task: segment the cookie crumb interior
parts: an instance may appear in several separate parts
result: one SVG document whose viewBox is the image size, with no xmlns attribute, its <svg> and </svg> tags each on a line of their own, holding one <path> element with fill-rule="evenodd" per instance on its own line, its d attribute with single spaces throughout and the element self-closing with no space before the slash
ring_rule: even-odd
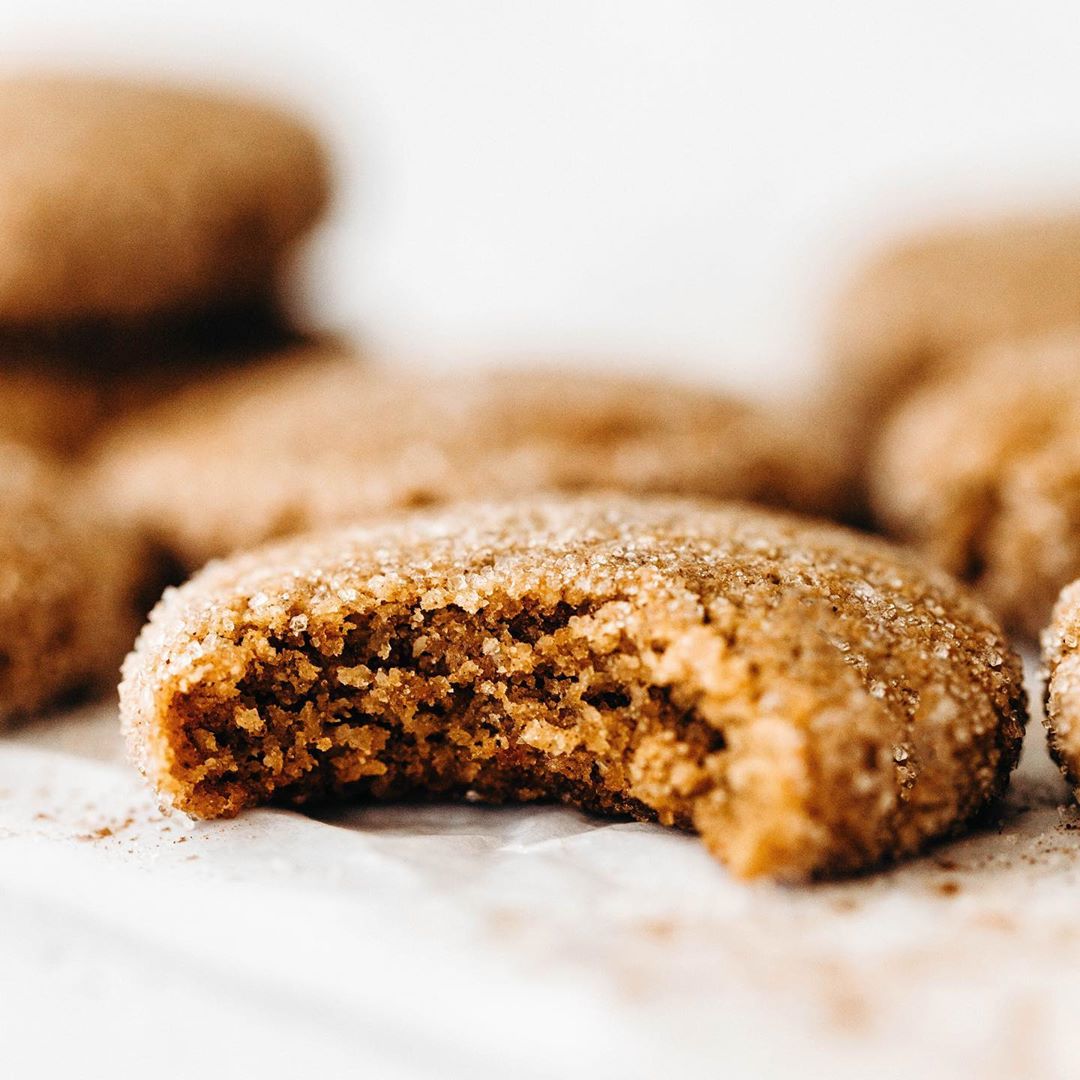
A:
<svg viewBox="0 0 1080 1080">
<path fill-rule="evenodd" d="M 171 775 L 182 807 L 199 817 L 216 816 L 269 800 L 297 802 L 343 793 L 376 799 L 459 797 L 467 795 L 487 801 L 557 799 L 587 809 L 692 828 L 696 800 L 723 785 L 727 748 L 723 726 L 708 720 L 693 706 L 703 689 L 691 677 L 675 684 L 663 674 L 665 649 L 633 632 L 645 630 L 626 602 L 541 606 L 503 596 L 471 614 L 453 605 L 426 612 L 420 605 L 390 604 L 332 628 L 310 626 L 306 615 L 293 616 L 286 634 L 257 642 L 234 685 L 200 683 L 174 707 L 168 739 L 175 756 Z"/>
</svg>

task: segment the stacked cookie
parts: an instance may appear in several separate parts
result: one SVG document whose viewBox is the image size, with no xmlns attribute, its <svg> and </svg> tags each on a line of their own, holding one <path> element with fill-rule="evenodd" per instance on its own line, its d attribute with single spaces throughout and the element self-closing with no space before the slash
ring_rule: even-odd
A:
<svg viewBox="0 0 1080 1080">
<path fill-rule="evenodd" d="M 1 434 L 68 447 L 88 434 L 94 412 L 107 412 L 165 389 L 198 367 L 289 336 L 277 300 L 283 268 L 296 242 L 316 220 L 329 195 L 326 162 L 316 138 L 299 123 L 273 109 L 231 98 L 167 87 L 92 78 L 35 78 L 0 82 L 0 145 L 6 165 L 0 176 L 0 394 Z M 33 420 L 39 401 L 52 417 L 47 430 Z"/>
<path fill-rule="evenodd" d="M 295 244 L 316 220 L 328 197 L 327 167 L 317 139 L 301 125 L 277 110 L 227 97 L 155 85 L 82 77 L 26 77 L 0 81 L 0 477 L 4 511 L 0 540 L 0 721 L 35 710 L 84 685 L 110 681 L 133 633 L 152 559 L 139 533 L 96 495 L 77 458 L 109 418 L 164 396 L 204 372 L 234 367 L 296 338 L 279 301 L 282 277 Z"/>
</svg>

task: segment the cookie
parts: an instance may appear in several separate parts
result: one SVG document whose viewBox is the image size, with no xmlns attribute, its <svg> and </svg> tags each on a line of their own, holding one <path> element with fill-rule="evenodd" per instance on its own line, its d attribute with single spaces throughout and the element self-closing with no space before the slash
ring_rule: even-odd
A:
<svg viewBox="0 0 1080 1080">
<path fill-rule="evenodd" d="M 160 601 L 124 666 L 120 709 L 130 749 L 166 804 L 211 819 L 264 803 L 299 804 L 331 797 L 366 799 L 466 796 L 490 801 L 556 799 L 579 807 L 692 829 L 737 875 L 795 879 L 861 870 L 913 852 L 961 828 L 1002 791 L 1019 753 L 1025 719 L 1020 663 L 985 610 L 948 577 L 881 542 L 832 526 L 744 506 L 628 496 L 548 497 L 415 512 L 383 523 L 297 538 L 211 564 Z"/>
<path fill-rule="evenodd" d="M 886 410 L 925 380 L 968 360 L 979 347 L 1004 339 L 1037 334 L 1080 321 L 1080 214 L 992 220 L 915 236 L 879 253 L 851 284 L 837 306 L 829 339 L 836 421 L 851 428 L 854 466 Z"/>
<path fill-rule="evenodd" d="M 814 439 L 793 420 L 783 420 L 719 394 L 646 380 L 541 369 L 487 371 L 449 375 L 365 367 L 347 353 L 318 345 L 286 354 L 237 376 L 213 379 L 116 429 L 99 454 L 100 482 L 122 517 L 136 524 L 190 569 L 217 556 L 279 535 L 360 519 L 387 511 L 475 497 L 603 487 L 742 498 L 822 510 L 832 497 L 831 476 L 816 454 Z"/>
<path fill-rule="evenodd" d="M 989 604 L 1010 625 L 1034 637 L 1045 624 L 1060 589 L 1080 572 L 1080 331 L 1000 346 L 982 352 L 961 372 L 933 383 L 914 394 L 885 426 L 868 468 L 871 503 L 885 531 L 922 549 L 931 559 L 975 584 Z"/>
<path fill-rule="evenodd" d="M 1062 590 L 1053 610 L 1051 619 L 1042 636 L 1042 659 L 1045 694 L 1044 722 L 1046 726 L 1050 752 L 1072 788 L 1075 797 L 1080 798 L 1080 581 L 1073 581 Z"/>
<path fill-rule="evenodd" d="M 143 559 L 128 534 L 104 521 L 81 501 L 78 486 L 57 467 L 42 461 L 25 448 L 0 443 L 0 649 L 0 724 L 32 713 L 83 690 L 113 684 L 120 661 L 138 629 L 134 601 Z"/>
<path fill-rule="evenodd" d="M 115 79 L 74 75 L 10 78 L 0 84 L 0 324 L 11 326 L 139 319 L 166 312 L 184 312 L 264 292 L 295 242 L 316 221 L 328 197 L 327 163 L 316 136 L 300 122 L 276 109 L 223 94 Z"/>
</svg>

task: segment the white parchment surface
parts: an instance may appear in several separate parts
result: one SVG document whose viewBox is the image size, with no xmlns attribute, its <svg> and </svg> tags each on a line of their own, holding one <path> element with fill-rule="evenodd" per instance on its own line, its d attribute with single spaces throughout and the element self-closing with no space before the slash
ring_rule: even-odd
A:
<svg viewBox="0 0 1080 1080">
<path fill-rule="evenodd" d="M 0 740 L 0 1066 L 3 1076 L 315 1076 L 422 1077 L 903 1076 L 1051 1077 L 1075 1074 L 1080 1052 L 1080 820 L 1047 756 L 1037 718 L 1001 823 L 890 872 L 843 883 L 795 889 L 737 883 L 690 837 L 650 825 L 604 822 L 555 807 L 493 809 L 469 805 L 354 807 L 318 817 L 280 810 L 253 811 L 232 822 L 198 824 L 160 813 L 121 753 L 114 703 L 28 726 Z"/>
</svg>

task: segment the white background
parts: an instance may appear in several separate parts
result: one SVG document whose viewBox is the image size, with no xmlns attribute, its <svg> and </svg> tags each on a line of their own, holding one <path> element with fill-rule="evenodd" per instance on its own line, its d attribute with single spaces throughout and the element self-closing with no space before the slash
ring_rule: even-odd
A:
<svg viewBox="0 0 1080 1080">
<path fill-rule="evenodd" d="M 238 83 L 292 102 L 316 119 L 333 147 L 343 181 L 335 211 L 313 247 L 306 281 L 320 319 L 361 329 L 378 346 L 440 362 L 546 351 L 627 363 L 656 363 L 766 391 L 804 386 L 817 362 L 824 303 L 862 247 L 913 220 L 1080 196 L 1080 9 L 1073 2 L 1007 3 L 943 0 L 723 3 L 716 0 L 522 0 L 484 3 L 459 0 L 129 0 L 0 0 L 0 43 L 4 66 L 111 65 Z"/>
</svg>

